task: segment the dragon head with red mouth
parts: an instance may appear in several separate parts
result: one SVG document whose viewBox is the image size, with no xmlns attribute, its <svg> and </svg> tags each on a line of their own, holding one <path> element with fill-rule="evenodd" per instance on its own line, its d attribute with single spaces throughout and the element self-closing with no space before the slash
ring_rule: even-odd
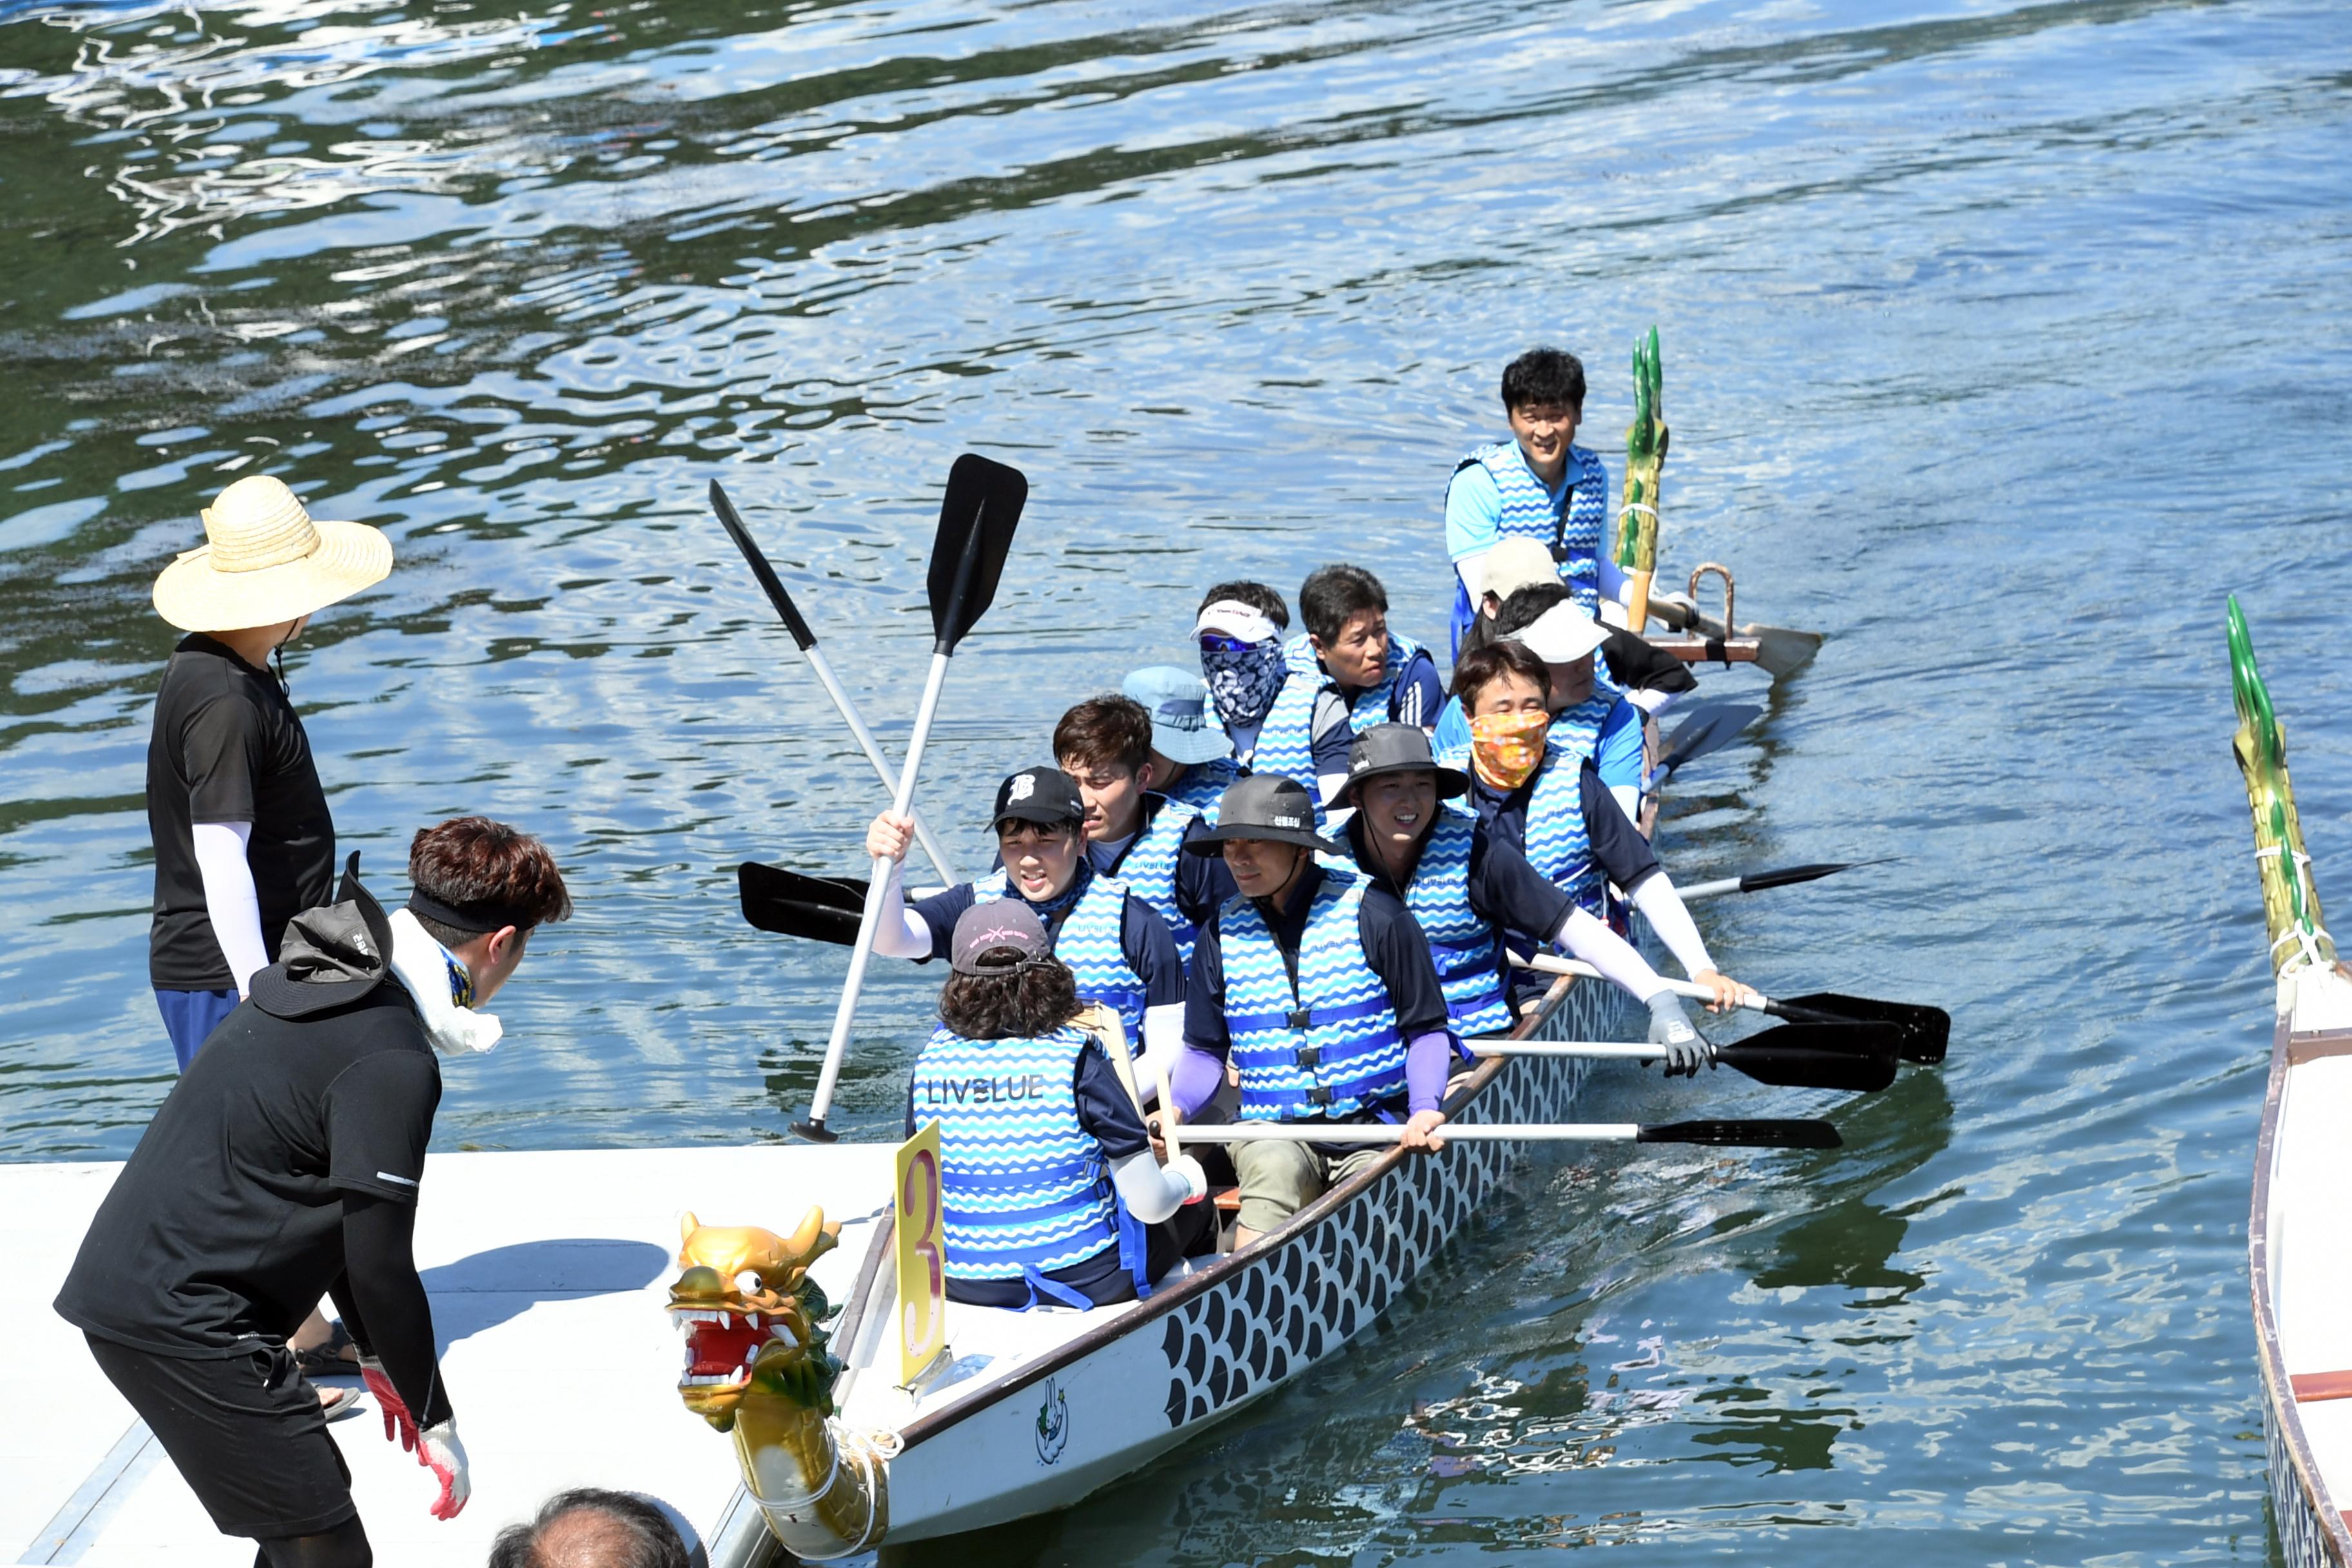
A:
<svg viewBox="0 0 2352 1568">
<path fill-rule="evenodd" d="M 690 1212 L 683 1217 L 679 1276 L 671 1287 L 667 1310 L 685 1339 L 685 1366 L 677 1386 L 684 1405 L 722 1433 L 733 1428 L 747 1392 L 779 1397 L 822 1415 L 831 1412 L 830 1390 L 841 1366 L 826 1352 L 826 1336 L 818 1324 L 831 1312 L 823 1292 L 806 1276 L 811 1264 L 837 1245 L 839 1226 L 825 1225 L 822 1208 L 812 1208 L 788 1239 L 761 1228 L 705 1226 Z"/>
</svg>

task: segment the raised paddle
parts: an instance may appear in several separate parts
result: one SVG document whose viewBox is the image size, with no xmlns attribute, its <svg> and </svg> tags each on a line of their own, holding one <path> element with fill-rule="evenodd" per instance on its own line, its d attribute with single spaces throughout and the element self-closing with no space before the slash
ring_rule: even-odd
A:
<svg viewBox="0 0 2352 1568">
<path fill-rule="evenodd" d="M 893 812 L 902 816 L 909 814 L 919 764 L 955 647 L 991 605 L 1027 493 L 1027 480 L 1020 471 L 968 452 L 955 459 L 944 498 L 926 585 L 936 635 L 933 654 L 894 798 Z M 888 858 L 876 857 L 849 966 L 808 1119 L 793 1124 L 793 1131 L 813 1141 L 830 1142 L 837 1137 L 824 1126 L 888 888 Z"/>
<path fill-rule="evenodd" d="M 1816 1149 L 1840 1148 L 1842 1142 L 1833 1125 L 1821 1120 L 1733 1120 L 1652 1124 L 1616 1123 L 1443 1124 L 1430 1131 L 1448 1141 L 1678 1143 L 1725 1146 Z M 1352 1123 L 1244 1122 L 1193 1127 L 1195 1142 L 1273 1142 L 1369 1144 L 1395 1143 L 1403 1127 L 1399 1123 Z"/>
<path fill-rule="evenodd" d="M 1890 1086 L 1897 1073 L 1895 1034 L 1882 1025 L 1840 1024 L 1784 1024 L 1736 1042 L 1708 1045 L 1710 1061 L 1771 1086 L 1872 1093 Z M 1477 1057 L 1558 1057 L 1646 1061 L 1665 1059 L 1669 1052 L 1662 1046 L 1617 1042 L 1488 1042 L 1471 1040 L 1467 1047 Z"/>
<path fill-rule="evenodd" d="M 1693 710 L 1666 742 L 1665 753 L 1643 779 L 1643 794 L 1651 794 L 1666 782 L 1678 768 L 1731 743 L 1763 710 L 1760 706 L 1724 702 L 1702 705 Z"/>
<path fill-rule="evenodd" d="M 1815 1023 L 1871 1023 L 1890 1026 L 1895 1033 L 1896 1054 L 1905 1061 L 1931 1066 L 1942 1063 L 1948 1051 L 1950 1020 L 1946 1010 L 1930 1006 L 1824 993 L 1777 1001 L 1758 994 L 1738 1004 L 1741 1006 L 1794 1022 Z M 1596 968 L 1580 962 L 1541 952 L 1529 959 L 1510 952 L 1508 959 L 1515 966 L 1587 978 L 1603 978 Z M 1694 983 L 1668 980 L 1664 983 L 1679 996 L 1708 1002 L 1714 1001 L 1714 992 Z"/>
<path fill-rule="evenodd" d="M 717 518 L 735 543 L 874 768 L 886 790 L 897 784 L 883 752 L 850 697 L 839 682 L 815 637 L 718 481 L 714 479 L 709 486 L 709 502 Z M 915 817 L 915 832 L 926 854 L 941 877 L 951 886 L 962 882 L 928 826 L 919 816 Z"/>
<path fill-rule="evenodd" d="M 1891 862 L 1895 858 L 1880 858 L 1858 862 L 1814 863 L 1774 868 L 1676 888 L 1679 896 L 1685 901 L 1736 893 L 1747 893 L 1803 883 L 1832 875 L 1847 869 Z"/>
</svg>

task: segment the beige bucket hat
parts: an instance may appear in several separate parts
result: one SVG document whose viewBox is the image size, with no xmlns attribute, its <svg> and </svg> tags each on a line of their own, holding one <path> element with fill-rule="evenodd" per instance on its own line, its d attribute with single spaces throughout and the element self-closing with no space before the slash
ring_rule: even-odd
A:
<svg viewBox="0 0 2352 1568">
<path fill-rule="evenodd" d="M 158 615 L 182 631 L 212 632 L 264 626 L 300 618 L 385 579 L 393 564 L 389 538 L 374 527 L 346 521 L 314 521 L 289 487 L 272 476 L 247 476 L 229 485 L 202 514 L 208 543 L 181 555 L 156 579 L 152 597 Z"/>
</svg>

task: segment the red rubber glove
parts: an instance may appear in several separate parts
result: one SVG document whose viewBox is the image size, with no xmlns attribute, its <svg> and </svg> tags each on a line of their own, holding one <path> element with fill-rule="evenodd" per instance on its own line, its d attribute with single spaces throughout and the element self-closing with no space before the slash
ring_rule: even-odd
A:
<svg viewBox="0 0 2352 1568">
<path fill-rule="evenodd" d="M 415 1450 L 418 1436 L 415 1418 L 379 1361 L 372 1356 L 362 1355 L 360 1362 L 363 1383 L 378 1402 L 383 1416 L 386 1441 L 397 1441 L 404 1452 Z"/>
<path fill-rule="evenodd" d="M 429 1510 L 434 1518 L 445 1521 L 455 1519 L 470 1498 L 470 1483 L 467 1458 L 456 1432 L 454 1417 L 418 1434 L 417 1451 L 420 1464 L 432 1470 L 441 1482 L 441 1490 Z"/>
</svg>

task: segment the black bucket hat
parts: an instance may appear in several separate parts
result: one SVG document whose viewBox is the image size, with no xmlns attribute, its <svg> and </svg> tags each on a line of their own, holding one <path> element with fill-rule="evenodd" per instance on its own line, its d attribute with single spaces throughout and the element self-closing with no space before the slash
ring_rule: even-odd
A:
<svg viewBox="0 0 2352 1568">
<path fill-rule="evenodd" d="M 1030 767 L 1010 775 L 1001 783 L 991 821 L 992 828 L 1011 818 L 1047 826 L 1083 824 L 1087 810 L 1075 779 L 1055 767 Z"/>
<path fill-rule="evenodd" d="M 372 994 L 389 975 L 394 939 L 385 910 L 358 879 L 359 853 L 351 854 L 334 901 L 297 914 L 288 924 L 277 963 L 255 973 L 250 984 L 249 997 L 261 1010 L 279 1018 L 302 1018 L 348 1005 Z"/>
<path fill-rule="evenodd" d="M 1306 787 L 1287 775 L 1259 773 L 1242 779 L 1227 788 L 1221 800 L 1217 826 L 1187 837 L 1182 847 L 1187 853 L 1204 856 L 1219 854 L 1222 842 L 1234 839 L 1254 839 L 1286 843 L 1339 855 L 1347 853 L 1340 847 L 1317 834 L 1315 807 Z"/>
<path fill-rule="evenodd" d="M 1415 725 L 1391 722 L 1374 725 L 1360 734 L 1350 747 L 1348 776 L 1336 787 L 1328 805 L 1334 807 L 1355 805 L 1357 787 L 1370 779 L 1387 774 L 1426 772 L 1435 774 L 1439 800 L 1451 799 L 1466 794 L 1470 785 L 1465 773 L 1436 763 L 1427 733 Z"/>
</svg>

